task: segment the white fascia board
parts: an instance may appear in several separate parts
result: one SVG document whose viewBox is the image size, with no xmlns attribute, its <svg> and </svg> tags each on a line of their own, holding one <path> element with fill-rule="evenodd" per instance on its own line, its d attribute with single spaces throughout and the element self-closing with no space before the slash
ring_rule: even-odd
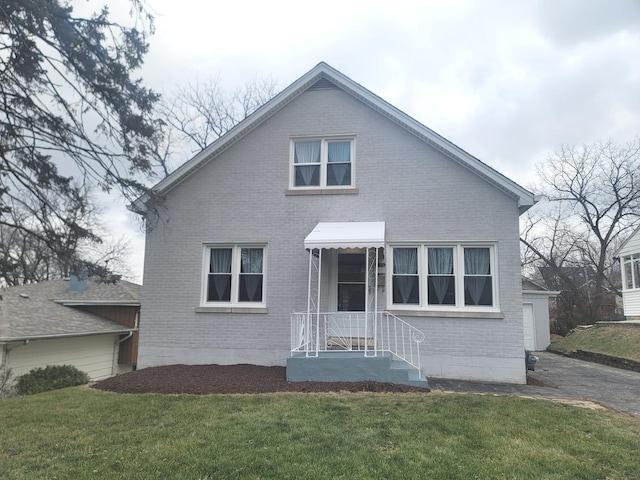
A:
<svg viewBox="0 0 640 480">
<path fill-rule="evenodd" d="M 121 301 L 115 300 L 111 301 L 99 300 L 56 300 L 52 300 L 56 303 L 67 306 L 125 306 L 138 307 L 142 304 L 140 302 L 130 301 Z"/>
<path fill-rule="evenodd" d="M 387 102 L 337 70 L 325 63 L 321 62 L 232 129 L 184 164 L 151 189 L 161 196 L 183 181 L 211 158 L 230 146 L 306 90 L 310 86 L 323 77 L 402 127 L 425 141 L 448 157 L 462 165 L 517 199 L 521 215 L 536 202 L 535 196 L 530 192 L 408 115 Z M 144 195 L 132 203 L 128 208 L 136 213 L 145 213 L 145 204 L 149 197 Z"/>
<path fill-rule="evenodd" d="M 90 336 L 103 335 L 119 335 L 126 334 L 139 330 L 136 328 L 131 328 L 127 329 L 106 331 L 80 332 L 73 333 L 53 334 L 32 335 L 11 337 L 0 337 L 0 343 L 24 342 L 25 341 L 40 340 L 53 339 L 66 338 Z"/>
<path fill-rule="evenodd" d="M 561 294 L 561 291 L 557 291 L 537 290 L 524 290 L 522 291 L 523 295 L 529 295 L 544 296 L 553 297 L 557 296 Z"/>
</svg>

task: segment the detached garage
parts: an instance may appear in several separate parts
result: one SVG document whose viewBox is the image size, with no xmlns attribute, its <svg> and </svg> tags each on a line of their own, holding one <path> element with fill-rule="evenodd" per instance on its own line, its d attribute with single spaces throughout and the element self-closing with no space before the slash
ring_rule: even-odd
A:
<svg viewBox="0 0 640 480">
<path fill-rule="evenodd" d="M 545 350 L 550 343 L 549 298 L 559 295 L 560 291 L 550 291 L 530 280 L 522 278 L 523 298 L 523 318 L 524 340 L 525 349 L 533 351 L 538 351 Z"/>
<path fill-rule="evenodd" d="M 140 286 L 124 281 L 114 284 L 99 283 L 73 277 L 69 279 L 61 279 L 11 287 L 0 291 L 0 369 L 11 369 L 12 380 L 36 368 L 42 368 L 48 365 L 72 365 L 88 374 L 90 380 L 97 380 L 134 369 L 137 359 L 137 344 Z"/>
</svg>

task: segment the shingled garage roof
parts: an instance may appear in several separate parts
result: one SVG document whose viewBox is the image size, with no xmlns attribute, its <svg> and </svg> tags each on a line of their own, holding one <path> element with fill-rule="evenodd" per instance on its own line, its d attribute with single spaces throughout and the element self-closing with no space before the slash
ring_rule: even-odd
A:
<svg viewBox="0 0 640 480">
<path fill-rule="evenodd" d="M 129 333 L 132 329 L 93 314 L 71 307 L 81 305 L 111 305 L 140 306 L 140 285 L 122 281 L 115 284 L 104 284 L 87 281 L 85 290 L 69 292 L 70 281 L 61 279 L 33 284 L 10 287 L 0 292 L 0 341 L 12 341 L 41 338 L 63 337 L 113 333 Z"/>
</svg>

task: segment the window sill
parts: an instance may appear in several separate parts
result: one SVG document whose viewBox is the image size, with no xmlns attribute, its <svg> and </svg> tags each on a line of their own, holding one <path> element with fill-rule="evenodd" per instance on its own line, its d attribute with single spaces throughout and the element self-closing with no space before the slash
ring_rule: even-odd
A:
<svg viewBox="0 0 640 480">
<path fill-rule="evenodd" d="M 232 306 L 200 306 L 195 308 L 195 313 L 221 313 L 244 314 L 268 314 L 268 307 L 254 307 Z"/>
<path fill-rule="evenodd" d="M 331 195 L 354 194 L 359 194 L 359 189 L 354 187 L 349 187 L 347 188 L 325 188 L 303 189 L 289 189 L 285 190 L 285 195 L 288 196 L 311 195 Z"/>
<path fill-rule="evenodd" d="M 504 313 L 497 311 L 465 311 L 423 310 L 398 310 L 388 309 L 387 311 L 392 314 L 398 316 L 428 317 L 451 318 L 476 318 L 499 319 L 504 319 Z"/>
</svg>

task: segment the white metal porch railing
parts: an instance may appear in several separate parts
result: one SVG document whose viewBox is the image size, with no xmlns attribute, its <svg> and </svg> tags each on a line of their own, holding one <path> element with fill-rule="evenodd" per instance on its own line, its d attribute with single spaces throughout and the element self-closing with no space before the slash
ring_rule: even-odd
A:
<svg viewBox="0 0 640 480">
<path fill-rule="evenodd" d="M 354 312 L 311 313 L 302 312 L 291 314 L 291 353 L 303 353 L 307 356 L 318 356 L 319 352 L 363 351 L 365 356 L 376 356 L 384 353 L 388 353 L 420 370 L 420 345 L 425 339 L 424 333 L 403 320 L 387 312 L 370 313 Z"/>
</svg>

